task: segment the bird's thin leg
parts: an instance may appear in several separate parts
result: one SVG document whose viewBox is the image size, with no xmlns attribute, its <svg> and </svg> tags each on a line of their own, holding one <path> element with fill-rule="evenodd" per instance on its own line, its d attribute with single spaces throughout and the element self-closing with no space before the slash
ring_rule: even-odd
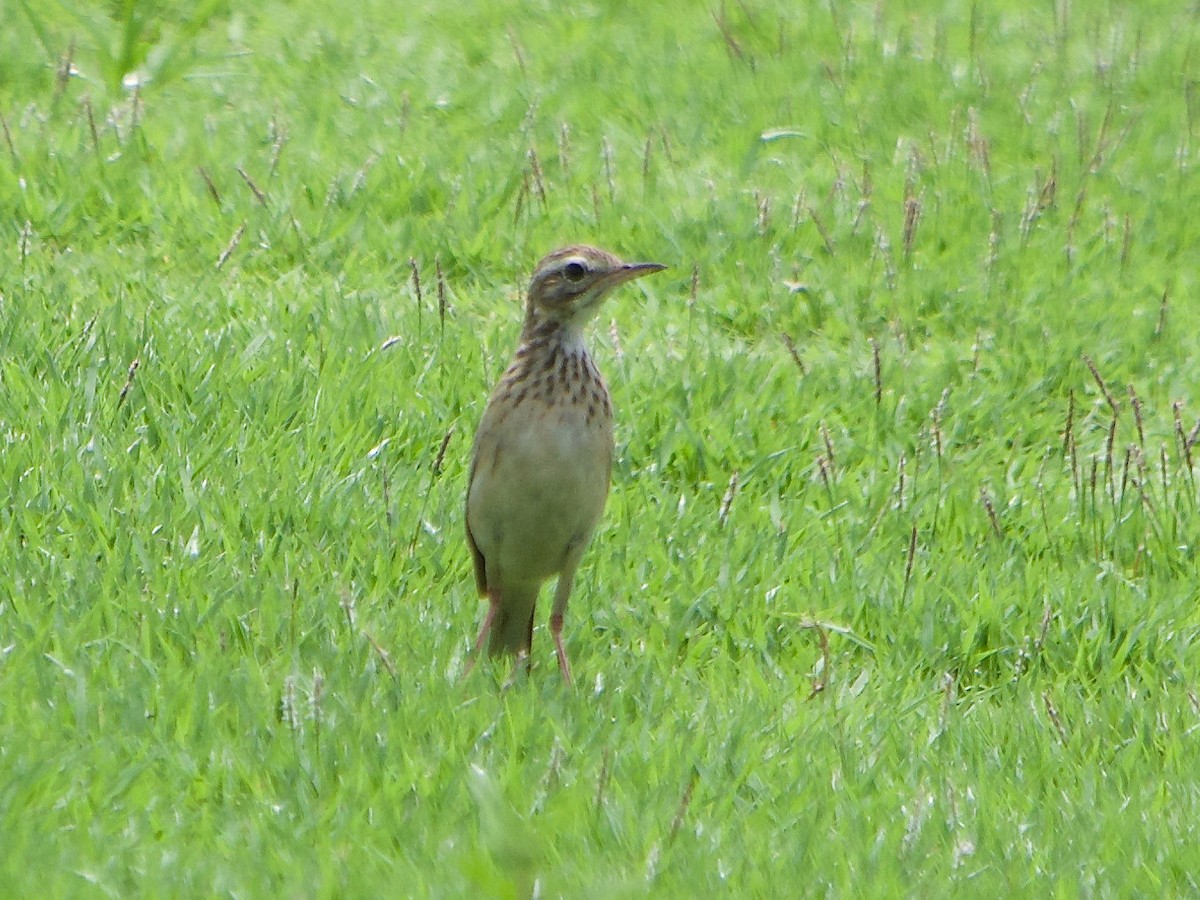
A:
<svg viewBox="0 0 1200 900">
<path fill-rule="evenodd" d="M 552 614 L 550 620 L 550 628 L 554 639 L 560 670 L 567 686 L 573 685 L 573 680 L 569 663 L 562 640 L 561 635 L 563 624 L 563 616 L 559 614 Z"/>
<path fill-rule="evenodd" d="M 500 607 L 500 599 L 497 591 L 489 590 L 488 595 L 488 610 L 473 648 L 470 660 L 463 674 L 464 679 L 471 673 L 481 653 L 482 649 L 494 623 Z"/>
<path fill-rule="evenodd" d="M 569 685 L 573 684 L 570 666 L 561 636 L 565 611 L 573 583 L 574 567 L 572 566 L 563 570 L 560 576 L 556 588 L 553 605 L 549 622 L 550 630 L 554 640 L 560 670 L 565 682 Z"/>
</svg>

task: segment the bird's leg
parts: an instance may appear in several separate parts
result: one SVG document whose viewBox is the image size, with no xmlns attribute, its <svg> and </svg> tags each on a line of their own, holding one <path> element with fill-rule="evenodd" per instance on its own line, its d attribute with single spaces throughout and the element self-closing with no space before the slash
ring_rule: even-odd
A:
<svg viewBox="0 0 1200 900">
<path fill-rule="evenodd" d="M 550 630 L 554 640 L 560 670 L 566 684 L 570 686 L 573 682 L 570 666 L 561 636 L 565 611 L 572 587 L 574 574 L 573 566 L 562 572 L 557 583 L 553 605 L 549 622 Z"/>
<path fill-rule="evenodd" d="M 463 674 L 463 678 L 469 676 L 475 665 L 481 653 L 486 640 L 492 628 L 500 607 L 500 598 L 498 592 L 492 588 L 488 590 L 488 610 L 473 648 L 470 660 Z"/>
<path fill-rule="evenodd" d="M 562 640 L 561 635 L 563 624 L 563 614 L 553 613 L 550 619 L 550 628 L 554 639 L 560 670 L 565 682 L 569 686 L 573 685 L 573 680 L 569 663 Z"/>
</svg>

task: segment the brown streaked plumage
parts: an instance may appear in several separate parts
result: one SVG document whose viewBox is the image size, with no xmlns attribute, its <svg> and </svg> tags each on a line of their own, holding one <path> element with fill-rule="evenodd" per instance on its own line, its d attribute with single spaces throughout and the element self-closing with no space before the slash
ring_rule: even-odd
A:
<svg viewBox="0 0 1200 900">
<path fill-rule="evenodd" d="M 467 538 L 473 555 L 477 588 L 489 604 L 468 673 L 486 640 L 490 654 L 529 654 L 536 602 L 543 581 L 558 577 L 549 624 L 563 678 L 571 682 L 570 668 L 561 636 L 564 615 L 577 567 L 602 514 L 608 491 L 613 450 L 612 409 L 606 385 L 587 351 L 581 331 L 610 291 L 621 284 L 666 267 L 656 263 L 625 263 L 610 253 L 590 246 L 574 245 L 554 251 L 538 262 L 529 284 L 520 343 L 512 361 L 496 387 L 481 420 L 474 442 L 466 507 Z"/>
</svg>

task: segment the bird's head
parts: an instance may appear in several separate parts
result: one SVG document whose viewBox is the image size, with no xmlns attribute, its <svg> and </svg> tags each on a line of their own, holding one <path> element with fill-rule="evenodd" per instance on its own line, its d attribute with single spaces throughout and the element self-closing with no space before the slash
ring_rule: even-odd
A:
<svg viewBox="0 0 1200 900">
<path fill-rule="evenodd" d="M 527 324 L 550 321 L 558 324 L 579 327 L 592 315 L 609 292 L 619 285 L 647 274 L 663 270 L 666 266 L 656 263 L 626 263 L 611 253 L 587 245 L 574 245 L 551 252 L 539 262 L 530 281 L 527 300 Z"/>
</svg>

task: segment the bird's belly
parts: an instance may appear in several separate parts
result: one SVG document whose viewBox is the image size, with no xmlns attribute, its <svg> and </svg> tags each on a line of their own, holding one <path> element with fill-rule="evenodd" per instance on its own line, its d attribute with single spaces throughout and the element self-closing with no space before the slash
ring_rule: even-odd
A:
<svg viewBox="0 0 1200 900">
<path fill-rule="evenodd" d="M 572 551 L 579 551 L 589 541 L 605 505 L 609 484 L 613 440 L 608 422 L 573 417 L 571 410 L 554 409 L 522 430 L 504 429 L 503 436 L 480 447 L 477 467 L 468 498 L 468 520 L 473 537 L 488 566 L 489 578 L 494 572 L 511 581 L 543 580 L 557 574 Z"/>
</svg>

